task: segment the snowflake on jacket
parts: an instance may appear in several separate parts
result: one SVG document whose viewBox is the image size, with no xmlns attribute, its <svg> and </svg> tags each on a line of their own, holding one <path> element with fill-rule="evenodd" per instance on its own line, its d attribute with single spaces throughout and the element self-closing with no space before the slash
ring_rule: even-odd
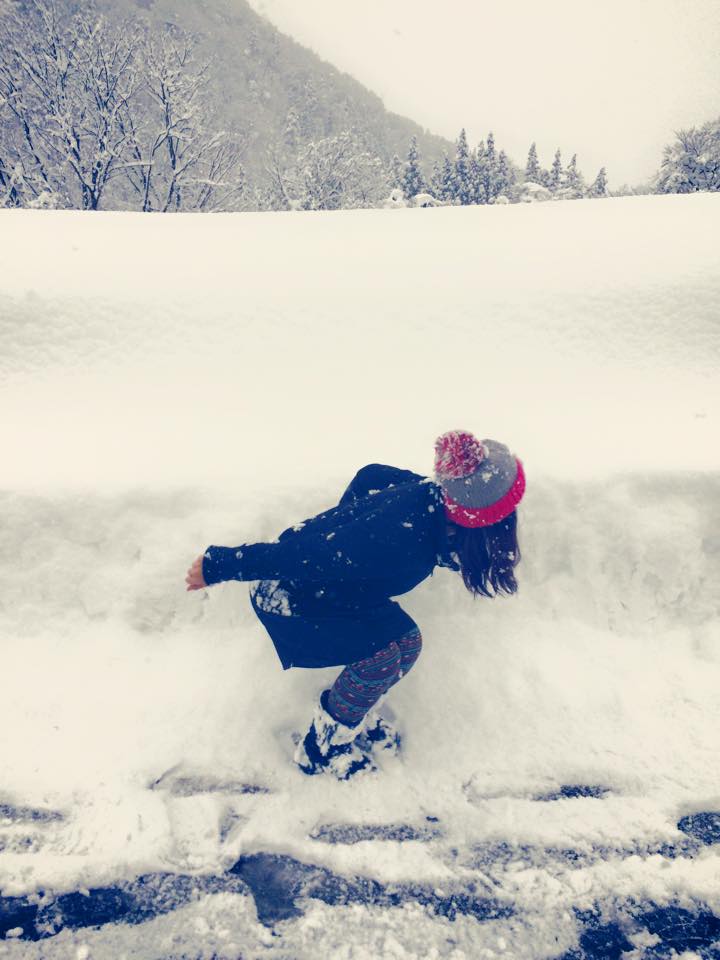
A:
<svg viewBox="0 0 720 960">
<path fill-rule="evenodd" d="M 314 663 L 312 644 L 323 631 L 318 624 L 330 617 L 348 625 L 351 620 L 366 622 L 373 635 L 364 645 L 370 650 L 394 637 L 388 635 L 399 628 L 399 608 L 389 599 L 406 593 L 428 577 L 437 565 L 458 569 L 448 546 L 447 527 L 441 488 L 429 478 L 391 466 L 371 463 L 358 471 L 337 506 L 284 531 L 275 543 L 243 544 L 237 547 L 210 546 L 204 554 L 203 575 L 208 585 L 228 580 L 262 581 L 254 595 L 276 605 L 275 611 L 260 617 L 272 636 L 284 665 L 326 665 L 329 657 L 336 663 L 348 662 L 323 649 Z M 304 639 L 298 635 L 298 649 L 303 649 L 302 663 L 285 649 L 287 629 L 280 620 L 297 619 L 305 623 Z M 337 636 L 337 645 L 344 648 L 337 656 L 355 656 L 359 645 Z"/>
<path fill-rule="evenodd" d="M 378 595 L 386 598 L 406 593 L 428 576 L 439 562 L 438 554 L 447 554 L 446 525 L 440 488 L 430 479 L 407 470 L 371 463 L 358 472 L 337 506 L 284 531 L 275 543 L 244 544 L 238 547 L 210 546 L 204 554 L 203 577 L 208 585 L 227 580 L 284 580 L 338 583 L 372 583 Z"/>
</svg>

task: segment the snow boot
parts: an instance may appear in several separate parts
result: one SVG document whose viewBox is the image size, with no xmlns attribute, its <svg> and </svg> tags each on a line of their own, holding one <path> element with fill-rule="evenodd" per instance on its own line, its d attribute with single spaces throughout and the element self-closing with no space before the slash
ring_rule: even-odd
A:
<svg viewBox="0 0 720 960">
<path fill-rule="evenodd" d="M 353 728 L 340 723 L 331 716 L 327 708 L 327 698 L 329 691 L 325 690 L 321 696 L 320 703 L 316 706 L 309 731 L 297 746 L 294 758 L 301 770 L 306 774 L 330 773 L 340 780 L 346 780 L 362 771 L 374 771 L 376 768 L 368 752 L 360 748 L 356 740 L 363 731 L 363 725 Z"/>
<path fill-rule="evenodd" d="M 358 737 L 356 743 L 363 750 L 369 753 L 373 750 L 387 752 L 387 755 L 393 756 L 400 752 L 401 744 L 401 735 L 389 721 L 378 714 L 376 710 L 372 710 L 366 717 L 363 731 Z"/>
</svg>

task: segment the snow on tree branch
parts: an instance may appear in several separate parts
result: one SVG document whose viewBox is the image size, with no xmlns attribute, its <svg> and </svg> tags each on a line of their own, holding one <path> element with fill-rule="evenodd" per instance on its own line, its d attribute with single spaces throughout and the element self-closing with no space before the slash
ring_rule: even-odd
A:
<svg viewBox="0 0 720 960">
<path fill-rule="evenodd" d="M 212 128 L 208 63 L 195 62 L 195 40 L 173 27 L 154 35 L 142 21 L 112 22 L 98 15 L 89 2 L 82 3 L 68 18 L 55 0 L 32 0 L 22 5 L 12 0 L 0 12 L 0 200 L 7 206 L 28 206 L 36 203 L 98 211 L 110 196 L 110 206 L 145 210 L 217 209 L 235 205 L 245 186 L 238 147 L 231 137 Z"/>
</svg>

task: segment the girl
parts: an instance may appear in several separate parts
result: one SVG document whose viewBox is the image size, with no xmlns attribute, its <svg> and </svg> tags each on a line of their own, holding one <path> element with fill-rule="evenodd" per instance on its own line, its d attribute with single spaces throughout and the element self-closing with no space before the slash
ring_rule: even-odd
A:
<svg viewBox="0 0 720 960">
<path fill-rule="evenodd" d="M 322 693 L 307 734 L 299 743 L 294 758 L 305 774 L 328 772 L 343 780 L 362 770 L 375 769 L 371 754 L 374 748 L 398 749 L 399 737 L 373 708 L 387 691 L 412 668 L 421 651 L 422 637 L 416 624 L 393 598 L 409 591 L 442 565 L 460 573 L 469 592 L 488 597 L 517 591 L 514 569 L 520 558 L 516 534 L 516 507 L 526 489 L 522 465 L 504 445 L 489 439 L 482 442 L 466 431 L 449 431 L 435 441 L 435 480 L 395 467 L 371 464 L 358 471 L 337 506 L 283 532 L 275 543 L 244 544 L 238 547 L 210 546 L 192 565 L 186 577 L 187 590 L 197 590 L 227 580 L 258 581 L 250 594 L 254 610 L 273 641 L 283 668 L 345 666 L 332 687 Z"/>
</svg>

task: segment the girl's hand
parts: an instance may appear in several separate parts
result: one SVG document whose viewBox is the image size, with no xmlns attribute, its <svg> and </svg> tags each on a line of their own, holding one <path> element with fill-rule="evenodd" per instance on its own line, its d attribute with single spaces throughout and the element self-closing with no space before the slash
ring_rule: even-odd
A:
<svg viewBox="0 0 720 960">
<path fill-rule="evenodd" d="M 201 554 L 193 563 L 186 574 L 187 591 L 197 590 L 205 588 L 207 585 L 203 579 L 202 570 L 203 557 Z"/>
</svg>

